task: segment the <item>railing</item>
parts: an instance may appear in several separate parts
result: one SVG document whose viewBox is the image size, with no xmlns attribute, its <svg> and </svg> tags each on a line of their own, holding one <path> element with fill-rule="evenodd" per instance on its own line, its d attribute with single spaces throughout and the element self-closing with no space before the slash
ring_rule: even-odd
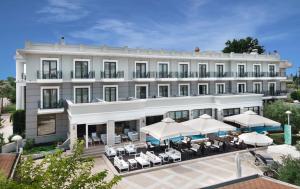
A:
<svg viewBox="0 0 300 189">
<path fill-rule="evenodd" d="M 26 80 L 26 74 L 25 73 L 21 73 L 21 78 L 22 80 Z"/>
<path fill-rule="evenodd" d="M 57 102 L 50 102 L 47 106 L 43 106 L 46 104 L 43 105 L 40 100 L 39 102 L 38 100 L 38 108 L 41 109 L 54 109 L 63 108 L 64 106 L 64 101 L 65 100 L 61 99 Z"/>
<path fill-rule="evenodd" d="M 116 72 L 112 73 L 114 72 L 105 71 L 101 71 L 100 74 L 101 79 L 110 78 L 114 78 L 119 79 L 124 78 L 124 71 L 120 71 Z"/>
<path fill-rule="evenodd" d="M 40 72 L 38 69 L 37 74 L 37 79 L 62 79 L 62 71 L 50 72 Z"/>
<path fill-rule="evenodd" d="M 93 71 L 91 71 L 85 74 L 82 74 L 78 75 L 74 74 L 74 71 L 71 71 L 71 78 L 74 79 L 94 79 L 95 77 L 95 72 Z"/>
</svg>

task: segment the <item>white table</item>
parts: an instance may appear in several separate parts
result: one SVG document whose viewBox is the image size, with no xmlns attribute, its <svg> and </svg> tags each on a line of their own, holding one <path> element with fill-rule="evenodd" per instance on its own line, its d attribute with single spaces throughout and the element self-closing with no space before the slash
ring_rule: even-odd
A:
<svg viewBox="0 0 300 189">
<path fill-rule="evenodd" d="M 129 164 L 131 169 L 133 169 L 137 168 L 137 161 L 134 159 L 128 159 Z"/>
<path fill-rule="evenodd" d="M 122 147 L 118 147 L 116 150 L 119 155 L 122 154 L 120 155 L 125 155 L 125 149 Z"/>
</svg>

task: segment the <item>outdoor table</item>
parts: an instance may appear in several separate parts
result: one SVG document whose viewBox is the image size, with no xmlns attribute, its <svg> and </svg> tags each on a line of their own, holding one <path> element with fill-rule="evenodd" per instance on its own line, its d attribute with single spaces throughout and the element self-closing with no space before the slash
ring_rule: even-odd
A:
<svg viewBox="0 0 300 189">
<path fill-rule="evenodd" d="M 123 134 L 121 136 L 122 142 L 127 141 L 128 141 L 129 137 L 127 135 Z"/>
<path fill-rule="evenodd" d="M 169 156 L 165 153 L 160 153 L 158 156 L 162 159 L 163 163 L 168 162 L 169 162 Z"/>
<path fill-rule="evenodd" d="M 137 161 L 134 159 L 128 159 L 129 164 L 131 169 L 133 169 L 137 168 Z"/>
<path fill-rule="evenodd" d="M 120 155 L 125 155 L 125 149 L 122 147 L 118 147 L 116 150 L 119 155 L 122 154 Z"/>
</svg>

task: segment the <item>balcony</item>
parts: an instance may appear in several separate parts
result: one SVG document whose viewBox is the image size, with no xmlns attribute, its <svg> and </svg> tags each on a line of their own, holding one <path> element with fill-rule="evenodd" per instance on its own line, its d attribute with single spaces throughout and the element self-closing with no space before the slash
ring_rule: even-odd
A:
<svg viewBox="0 0 300 189">
<path fill-rule="evenodd" d="M 26 73 L 21 73 L 21 80 L 25 81 L 26 79 Z"/>
<path fill-rule="evenodd" d="M 74 71 L 71 71 L 71 81 L 75 83 L 84 83 L 95 82 L 95 72 L 93 71 L 89 71 L 88 73 L 84 74 L 85 73 L 74 74 Z"/>
<path fill-rule="evenodd" d="M 100 73 L 100 77 L 102 81 L 123 81 L 124 79 L 124 71 L 113 72 L 107 71 L 101 71 Z"/>
<path fill-rule="evenodd" d="M 38 113 L 39 115 L 44 114 L 48 114 L 63 113 L 64 111 L 64 100 L 61 99 L 57 102 L 52 102 L 46 106 L 41 103 L 41 101 L 38 101 Z"/>
<path fill-rule="evenodd" d="M 61 83 L 63 81 L 62 78 L 62 71 L 46 72 L 40 72 L 38 69 L 37 74 L 37 82 L 40 83 Z"/>
</svg>

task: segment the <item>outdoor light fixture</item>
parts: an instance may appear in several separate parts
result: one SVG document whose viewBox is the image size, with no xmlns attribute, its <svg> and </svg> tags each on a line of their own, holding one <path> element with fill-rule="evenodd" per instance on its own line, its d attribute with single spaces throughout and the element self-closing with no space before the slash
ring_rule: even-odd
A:
<svg viewBox="0 0 300 189">
<path fill-rule="evenodd" d="M 288 118 L 288 125 L 290 125 L 290 114 L 292 114 L 292 112 L 288 110 L 289 111 L 284 112 L 287 114 Z"/>
</svg>

